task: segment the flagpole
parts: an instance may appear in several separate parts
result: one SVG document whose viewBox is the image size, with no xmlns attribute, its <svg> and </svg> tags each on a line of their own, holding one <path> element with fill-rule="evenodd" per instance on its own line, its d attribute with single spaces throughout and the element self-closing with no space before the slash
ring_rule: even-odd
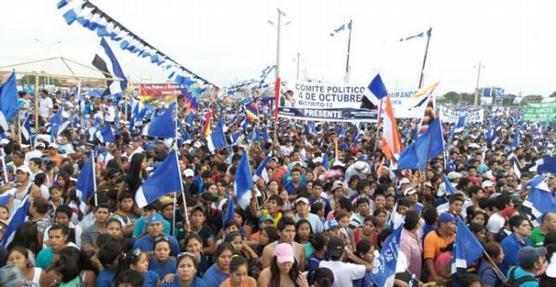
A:
<svg viewBox="0 0 556 287">
<path fill-rule="evenodd" d="M 96 186 L 96 167 L 94 149 L 91 152 L 91 156 L 93 172 L 93 181 L 94 193 L 94 197 L 95 207 L 98 206 L 98 198 Z"/>
<path fill-rule="evenodd" d="M 34 89 L 35 95 L 35 127 L 38 131 L 39 127 L 39 103 L 40 99 L 39 94 L 39 74 L 37 73 L 35 73 L 35 91 Z"/>
<path fill-rule="evenodd" d="M 280 77 L 280 41 L 281 21 L 281 17 L 287 15 L 278 8 L 277 11 L 277 30 L 276 53 L 275 76 L 275 108 L 274 131 L 274 140 L 277 141 L 278 116 L 278 109 L 280 97 L 280 88 L 281 84 Z"/>
<path fill-rule="evenodd" d="M 432 27 L 430 27 L 427 31 L 427 40 L 425 52 L 424 56 L 423 61 L 420 78 L 418 88 L 421 89 L 422 87 L 424 75 L 424 71 L 426 63 L 428 52 L 430 40 L 432 33 Z"/>
<path fill-rule="evenodd" d="M 351 44 L 352 26 L 352 21 L 351 19 L 348 25 L 349 31 L 348 42 L 346 58 L 345 81 L 345 82 L 349 82 L 349 69 L 350 51 Z"/>
</svg>

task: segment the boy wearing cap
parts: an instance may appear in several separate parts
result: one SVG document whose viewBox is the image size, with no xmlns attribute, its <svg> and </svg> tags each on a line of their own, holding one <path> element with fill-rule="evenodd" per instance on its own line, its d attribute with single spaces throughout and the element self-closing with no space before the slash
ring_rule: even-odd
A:
<svg viewBox="0 0 556 287">
<path fill-rule="evenodd" d="M 423 254 L 426 271 L 430 274 L 430 281 L 434 281 L 440 284 L 446 284 L 450 278 L 445 278 L 439 275 L 435 270 L 434 263 L 443 250 L 455 240 L 456 223 L 456 218 L 451 213 L 445 212 L 440 215 L 438 219 L 438 227 L 434 232 L 429 232 L 425 238 L 423 246 Z"/>
<path fill-rule="evenodd" d="M 334 281 L 332 285 L 334 287 L 352 286 L 352 282 L 363 278 L 367 272 L 372 271 L 372 265 L 354 255 L 350 250 L 346 248 L 345 244 L 343 239 L 336 237 L 330 237 L 327 246 L 327 251 L 329 256 L 329 260 L 324 260 L 320 262 L 319 267 L 322 268 L 329 268 L 334 273 Z M 342 261 L 347 258 L 356 263 L 347 263 Z"/>
<path fill-rule="evenodd" d="M 507 273 L 508 283 L 509 286 L 524 287 L 535 287 L 539 286 L 538 278 L 537 280 L 536 275 L 537 273 L 544 268 L 545 258 L 545 249 L 541 247 L 541 248 L 528 247 L 524 247 L 519 250 L 518 254 L 519 266 L 511 268 Z"/>
<path fill-rule="evenodd" d="M 310 210 L 309 200 L 304 197 L 299 197 L 295 202 L 295 207 L 296 213 L 294 219 L 297 223 L 300 219 L 304 219 L 308 220 L 311 225 L 313 233 L 322 233 L 324 228 L 322 223 L 319 217 L 314 214 L 309 212 Z"/>
</svg>

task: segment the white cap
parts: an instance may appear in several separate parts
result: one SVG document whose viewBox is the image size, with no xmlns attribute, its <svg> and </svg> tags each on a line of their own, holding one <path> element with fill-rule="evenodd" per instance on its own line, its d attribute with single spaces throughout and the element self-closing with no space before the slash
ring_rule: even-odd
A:
<svg viewBox="0 0 556 287">
<path fill-rule="evenodd" d="M 412 195 L 417 193 L 417 190 L 414 188 L 410 188 L 404 191 L 404 196 Z"/>
<path fill-rule="evenodd" d="M 449 173 L 448 174 L 447 176 L 449 180 L 454 180 L 460 178 L 462 175 L 460 173 L 453 171 Z"/>
<path fill-rule="evenodd" d="M 471 148 L 479 149 L 481 147 L 479 145 L 475 143 L 472 143 L 467 146 Z"/>
<path fill-rule="evenodd" d="M 202 144 L 198 141 L 194 143 L 194 147 L 197 148 L 201 148 Z"/>
<path fill-rule="evenodd" d="M 193 177 L 194 175 L 194 171 L 191 169 L 185 169 L 184 174 L 185 177 Z"/>
<path fill-rule="evenodd" d="M 483 187 L 481 188 L 485 188 L 490 187 L 494 185 L 492 181 L 488 180 L 487 180 L 483 182 L 481 186 Z"/>
<path fill-rule="evenodd" d="M 406 177 L 402 178 L 399 182 L 399 185 L 405 184 L 409 184 L 410 182 L 410 180 Z"/>
<path fill-rule="evenodd" d="M 23 166 L 18 167 L 16 171 L 21 171 L 27 173 L 29 175 L 31 175 L 31 170 L 25 165 L 21 165 Z"/>
<path fill-rule="evenodd" d="M 295 205 L 296 205 L 301 202 L 302 202 L 308 205 L 310 204 L 308 199 L 305 197 L 301 197 L 297 199 L 296 198 Z"/>
<path fill-rule="evenodd" d="M 5 145 L 9 143 L 10 141 L 8 139 L 4 138 L 2 139 L 0 139 L 0 145 Z"/>
<path fill-rule="evenodd" d="M 321 157 L 317 157 L 313 159 L 313 163 L 315 164 L 319 163 L 321 164 L 323 163 L 323 159 Z"/>
<path fill-rule="evenodd" d="M 45 148 L 45 144 L 43 142 L 37 141 L 34 145 L 35 149 L 36 148 L 40 147 Z"/>
<path fill-rule="evenodd" d="M 49 148 L 56 148 L 57 149 L 59 147 L 58 144 L 54 143 L 50 143 L 48 147 Z"/>
</svg>

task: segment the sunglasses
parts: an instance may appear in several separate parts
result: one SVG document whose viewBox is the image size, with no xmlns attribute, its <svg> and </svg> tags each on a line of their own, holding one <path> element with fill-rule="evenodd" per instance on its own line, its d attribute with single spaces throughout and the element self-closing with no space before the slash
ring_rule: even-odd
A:
<svg viewBox="0 0 556 287">
<path fill-rule="evenodd" d="M 180 253 L 179 253 L 177 257 L 177 261 L 178 261 L 183 257 L 185 256 L 188 257 L 193 260 L 196 260 L 196 257 L 194 253 L 188 252 L 182 252 Z"/>
</svg>

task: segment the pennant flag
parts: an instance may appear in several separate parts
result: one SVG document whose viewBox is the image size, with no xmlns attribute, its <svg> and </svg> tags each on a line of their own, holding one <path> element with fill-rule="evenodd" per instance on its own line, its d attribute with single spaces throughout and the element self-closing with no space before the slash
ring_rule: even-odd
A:
<svg viewBox="0 0 556 287">
<path fill-rule="evenodd" d="M 459 268 L 459 272 L 460 271 L 466 272 L 469 267 L 482 256 L 484 249 L 482 245 L 465 224 L 460 218 L 456 216 L 456 239 L 453 248 L 451 271 L 452 274 L 457 272 Z"/>
<path fill-rule="evenodd" d="M 513 133 L 512 149 L 516 150 L 520 143 L 520 138 L 521 134 L 519 130 L 516 130 L 514 134 Z"/>
<path fill-rule="evenodd" d="M 234 201 L 232 196 L 229 196 L 228 200 L 227 201 L 227 207 L 226 212 L 223 218 L 223 225 L 221 226 L 225 227 L 228 222 L 233 220 L 235 219 L 235 215 L 234 211 L 235 207 Z"/>
<path fill-rule="evenodd" d="M 12 241 L 16 231 L 20 225 L 24 223 L 27 216 L 30 204 L 29 199 L 29 194 L 23 200 L 22 204 L 14 211 L 10 219 L 9 218 L 9 223 L 4 233 L 3 239 L 0 242 L 3 247 L 7 247 L 8 244 Z"/>
<path fill-rule="evenodd" d="M 536 169 L 538 173 L 549 173 L 556 174 L 556 156 L 552 157 L 546 157 L 537 161 L 536 164 Z"/>
<path fill-rule="evenodd" d="M 335 36 L 338 33 L 346 29 L 346 27 L 351 30 L 352 21 L 350 19 L 350 22 L 343 24 L 337 28 L 333 30 L 330 34 L 331 37 Z"/>
<path fill-rule="evenodd" d="M 252 197 L 251 190 L 250 190 L 253 186 L 253 182 L 249 163 L 247 153 L 245 150 L 237 168 L 235 175 L 235 183 L 234 185 L 238 201 L 238 203 L 242 209 L 246 209 L 249 205 Z"/>
<path fill-rule="evenodd" d="M 67 5 L 71 0 L 60 0 L 57 4 L 57 8 L 60 9 Z"/>
<path fill-rule="evenodd" d="M 92 62 L 93 66 L 100 70 L 104 75 L 107 80 L 107 84 L 108 88 L 104 91 L 103 96 L 112 95 L 116 97 L 122 96 L 122 91 L 127 88 L 127 79 L 124 74 L 118 61 L 107 42 L 104 38 L 102 38 L 100 44 L 105 54 L 104 56 L 110 60 L 106 61 L 104 57 L 100 53 L 96 54 Z M 120 79 L 114 80 L 113 75 L 114 76 Z"/>
<path fill-rule="evenodd" d="M 204 125 L 203 127 L 202 134 L 204 137 L 208 137 L 211 133 L 211 128 L 212 112 L 210 109 L 205 115 Z"/>
<path fill-rule="evenodd" d="M 0 205 L 3 205 L 8 206 L 8 204 L 14 193 L 15 192 L 11 192 L 7 191 L 3 193 L 0 196 Z"/>
<path fill-rule="evenodd" d="M 377 286 L 392 287 L 394 284 L 394 279 L 396 271 L 397 263 L 398 259 L 400 242 L 401 232 L 403 227 L 399 227 L 388 237 L 383 246 L 380 252 L 380 255 L 376 260 L 380 263 L 376 264 L 371 272 L 371 279 Z"/>
<path fill-rule="evenodd" d="M 162 196 L 168 193 L 175 192 L 183 192 L 183 187 L 181 179 L 181 171 L 180 173 L 177 151 L 173 150 L 162 163 L 160 163 L 151 175 L 147 179 L 137 191 L 135 196 L 135 200 L 139 208 L 141 208 L 155 201 Z"/>
<path fill-rule="evenodd" d="M 419 98 L 425 95 L 428 96 L 430 96 L 440 82 L 436 82 L 434 83 L 429 85 L 421 89 L 411 96 L 411 99 L 414 100 Z"/>
<path fill-rule="evenodd" d="M 269 183 L 269 179 L 266 167 L 268 163 L 272 158 L 272 152 L 265 157 L 265 158 L 259 165 L 255 171 L 254 180 L 258 180 L 256 179 L 261 178 L 263 179 L 265 183 Z"/>
<path fill-rule="evenodd" d="M 381 74 L 377 74 L 368 86 L 368 88 L 375 96 L 377 100 L 379 100 L 387 96 L 389 94 L 388 93 L 380 75 Z"/>
<path fill-rule="evenodd" d="M 548 181 L 546 177 L 541 175 L 537 175 L 527 182 L 523 187 L 529 189 L 527 199 L 523 202 L 523 206 L 528 208 L 531 212 L 527 212 L 535 224 L 545 212 L 556 211 L 556 205 L 554 199 L 546 181 Z"/>
<path fill-rule="evenodd" d="M 158 116 L 152 120 L 148 127 L 147 135 L 149 136 L 163 138 L 176 138 L 176 123 L 174 117 L 175 107 L 176 103 L 172 102 L 162 115 Z"/>
<path fill-rule="evenodd" d="M 400 135 L 399 130 L 392 106 L 391 101 L 388 95 L 384 101 L 385 107 L 384 109 L 385 115 L 382 119 L 382 128 L 383 128 L 381 141 L 382 151 L 388 160 L 395 160 L 397 156 L 401 153 L 402 148 Z"/>
<path fill-rule="evenodd" d="M 80 207 L 81 212 L 85 213 L 87 204 L 86 203 L 89 198 L 93 196 L 96 192 L 95 164 L 94 157 L 94 152 L 90 159 L 86 162 L 82 168 L 77 181 L 76 187 L 77 197 L 80 198 Z"/>
<path fill-rule="evenodd" d="M 221 118 L 218 123 L 216 128 L 212 132 L 209 137 L 206 137 L 207 145 L 207 146 L 212 154 L 216 149 L 224 148 L 227 144 L 225 135 L 224 130 L 224 118 Z"/>
<path fill-rule="evenodd" d="M 63 118 L 62 113 L 63 115 L 63 110 L 61 109 L 55 113 L 51 118 L 49 121 L 50 123 L 50 133 L 51 137 L 50 142 L 54 142 L 56 138 L 60 135 L 63 130 Z"/>
<path fill-rule="evenodd" d="M 446 175 L 443 175 L 445 188 L 447 195 L 457 194 L 457 191 L 450 181 Z"/>
<path fill-rule="evenodd" d="M 404 38 L 400 38 L 400 42 L 406 41 L 417 38 L 421 38 L 425 36 L 425 32 L 421 32 L 419 33 L 414 35 L 408 36 Z"/>
<path fill-rule="evenodd" d="M 0 125 L 5 131 L 9 130 L 8 122 L 17 115 L 18 109 L 18 98 L 16 77 L 15 72 L 12 72 L 6 81 L 0 87 Z"/>
</svg>

